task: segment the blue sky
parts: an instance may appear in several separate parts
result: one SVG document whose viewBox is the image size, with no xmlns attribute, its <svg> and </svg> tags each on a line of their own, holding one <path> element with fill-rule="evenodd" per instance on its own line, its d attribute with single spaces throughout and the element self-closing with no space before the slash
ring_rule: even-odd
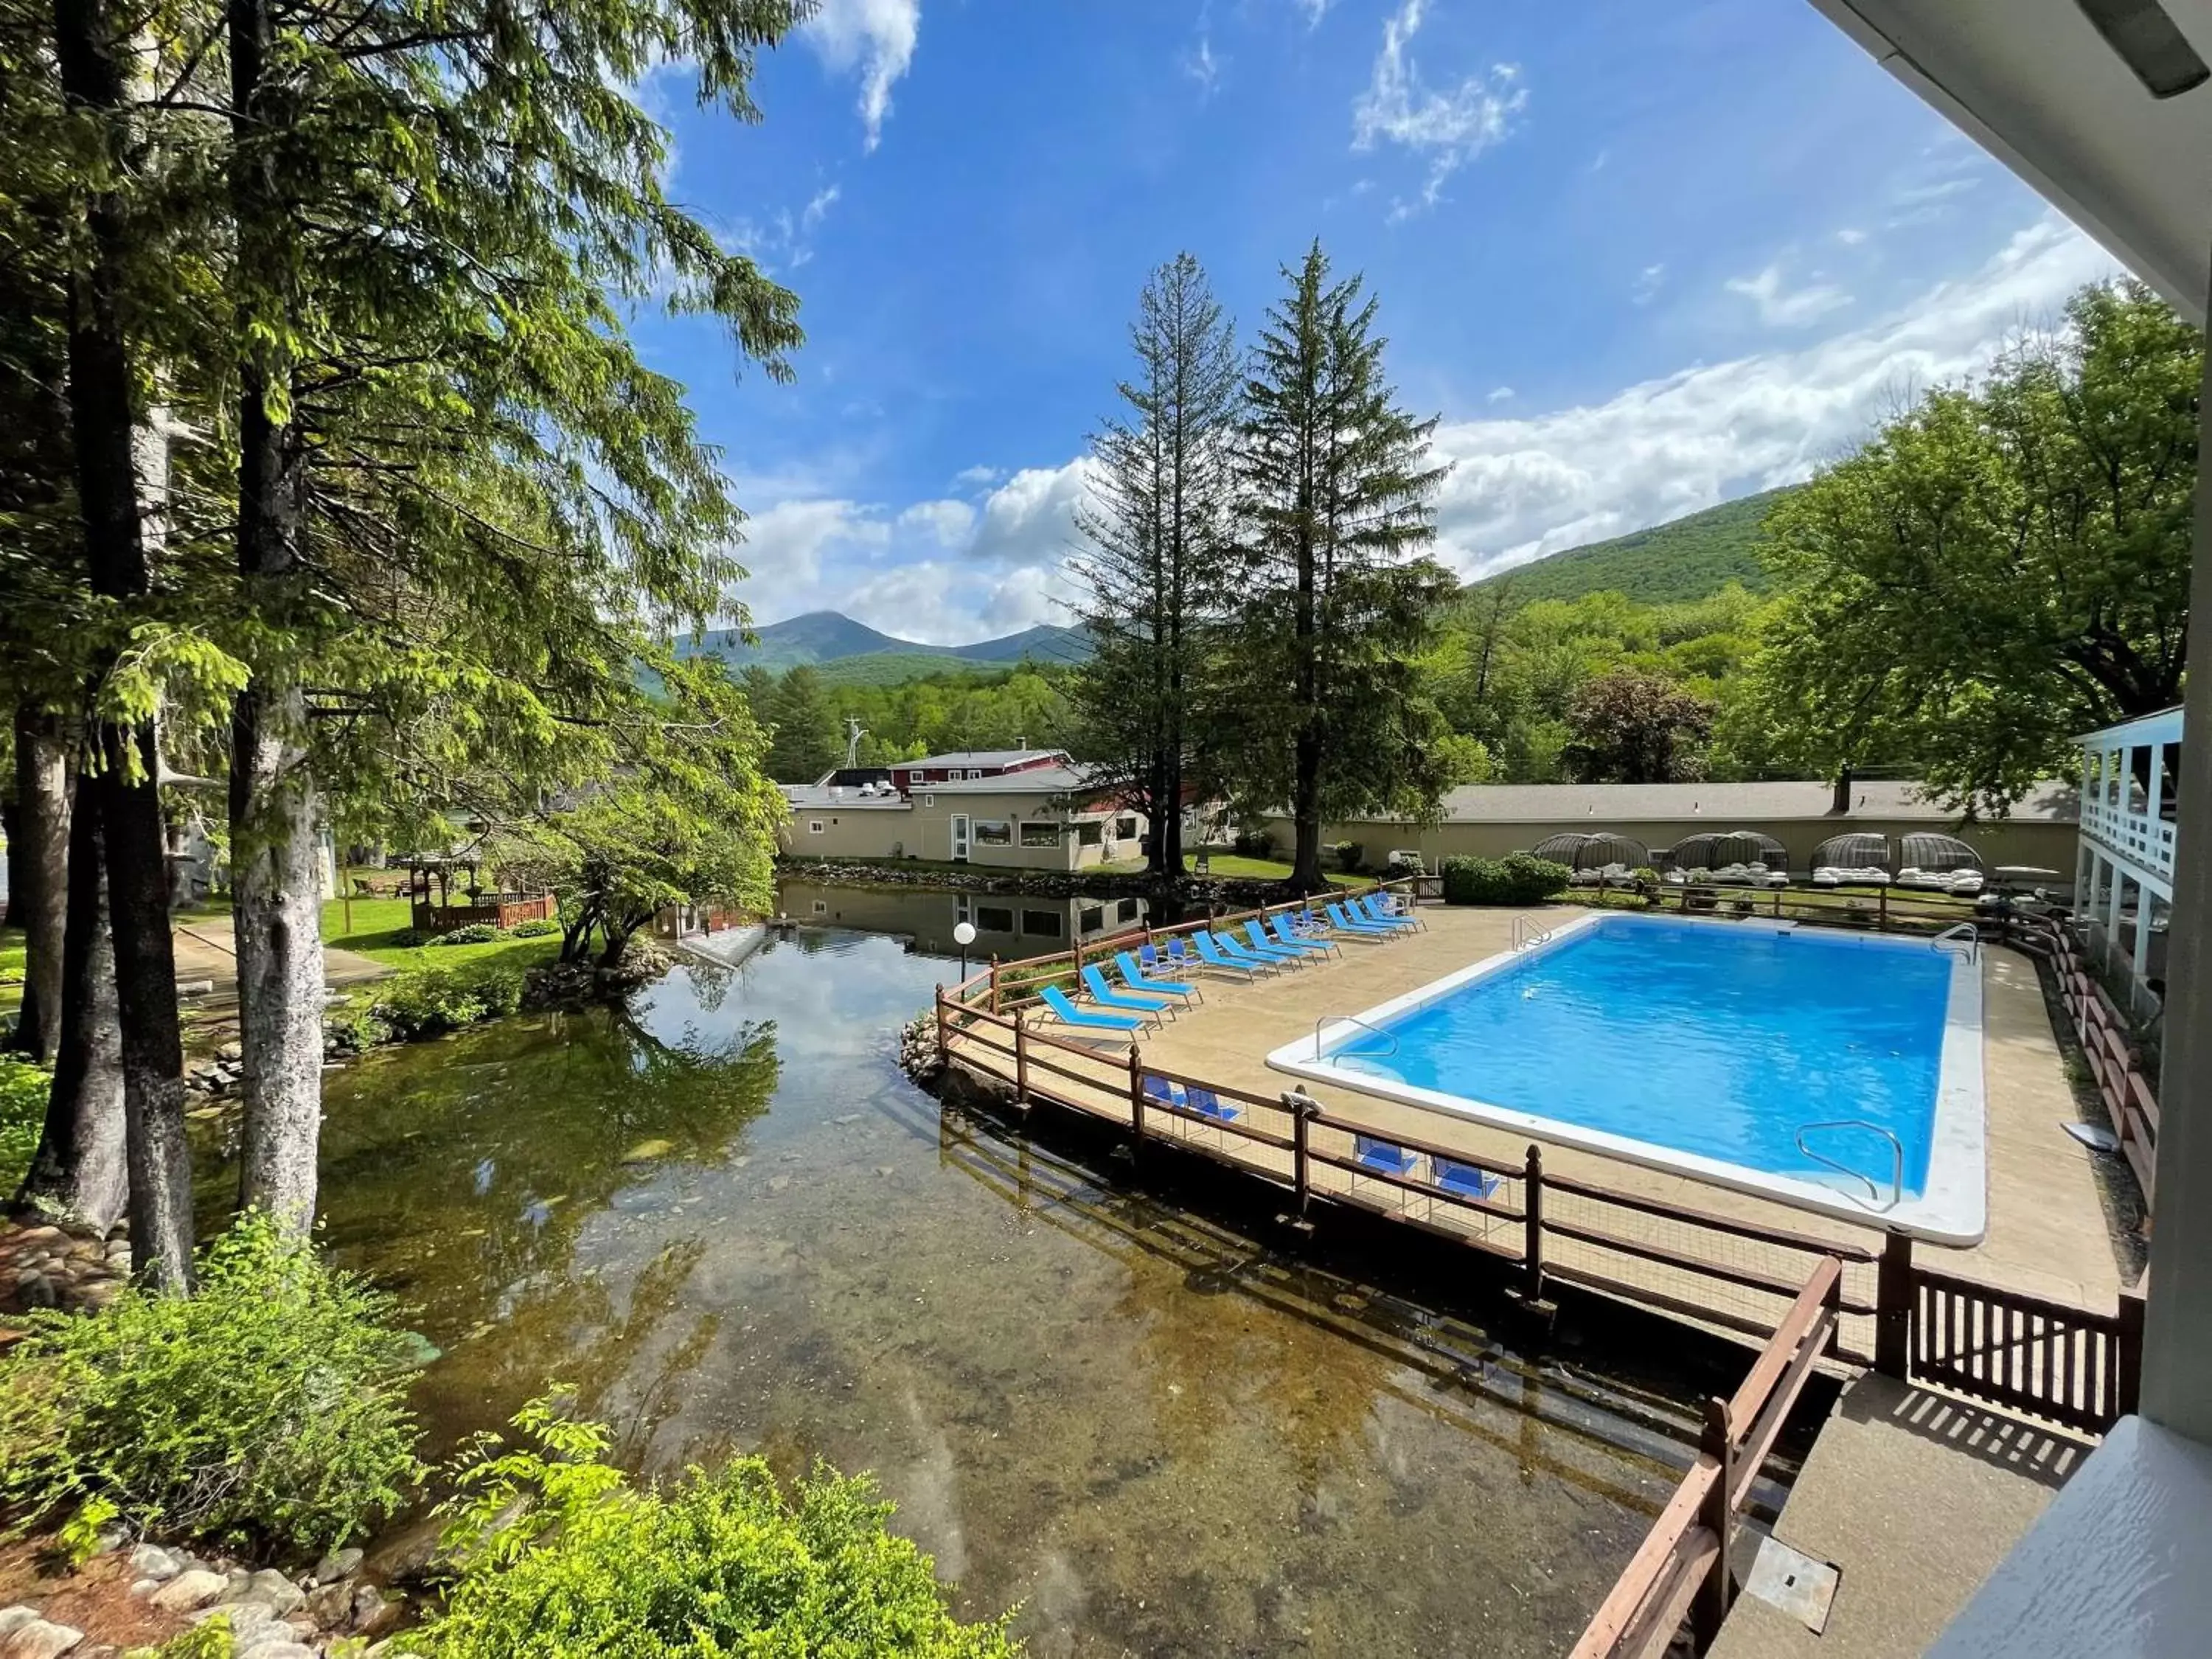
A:
<svg viewBox="0 0 2212 1659">
<path fill-rule="evenodd" d="M 785 387 L 740 368 L 711 325 L 651 319 L 638 331 L 650 360 L 684 380 L 750 513 L 743 597 L 757 622 L 831 607 L 905 637 L 953 642 L 1061 618 L 1085 436 L 1111 405 L 1135 295 L 1151 267 L 1188 248 L 1249 332 L 1311 237 L 1375 289 L 1402 400 L 1442 419 L 1438 555 L 1468 576 L 1806 476 L 1912 386 L 1973 374 L 2009 328 L 2049 319 L 2069 290 L 2113 263 L 1802 3 L 1759 0 L 827 0 L 816 21 L 764 63 L 758 127 L 694 109 L 680 70 L 658 74 L 642 94 L 676 136 L 675 193 L 799 294 L 808 340 Z"/>
</svg>

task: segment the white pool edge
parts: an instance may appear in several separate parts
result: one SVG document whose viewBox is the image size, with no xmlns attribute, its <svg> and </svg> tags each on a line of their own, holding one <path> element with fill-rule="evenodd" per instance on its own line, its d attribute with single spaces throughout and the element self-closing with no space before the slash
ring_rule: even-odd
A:
<svg viewBox="0 0 2212 1659">
<path fill-rule="evenodd" d="M 1498 1105 L 1340 1069 L 1322 1056 L 1329 1042 L 1425 1005 L 1537 952 L 1546 952 L 1609 919 L 1638 925 L 1646 919 L 1627 913 L 1590 912 L 1559 926 L 1527 950 L 1499 952 L 1353 1015 L 1326 1022 L 1313 1034 L 1278 1048 L 1264 1057 L 1268 1067 L 1304 1079 L 1339 1087 L 1723 1188 L 1793 1207 L 1946 1246 L 1967 1248 L 1981 1243 L 1986 1232 L 1986 1107 L 1981 965 L 1956 948 L 1943 948 L 1952 962 L 1927 1175 L 1923 1191 L 1885 1210 L 1839 1187 L 1765 1171 Z M 1796 923 L 1669 916 L 1666 924 L 1792 932 Z M 1875 948 L 1938 948 L 1929 940 L 1807 928 L 1856 939 Z"/>
</svg>

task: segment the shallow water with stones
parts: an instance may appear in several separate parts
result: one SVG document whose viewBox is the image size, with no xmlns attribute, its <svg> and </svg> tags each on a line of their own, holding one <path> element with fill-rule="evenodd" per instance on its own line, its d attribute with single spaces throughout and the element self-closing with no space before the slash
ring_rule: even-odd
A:
<svg viewBox="0 0 2212 1659">
<path fill-rule="evenodd" d="M 970 1616 L 1022 1603 L 1017 1626 L 1036 1655 L 1536 1654 L 1565 1650 L 1627 1559 L 1683 1467 L 1680 1407 L 1589 1371 L 1523 1363 L 1487 1334 L 1283 1257 L 1223 1227 L 1114 1188 L 1102 1173 L 939 1105 L 896 1069 L 896 1030 L 957 967 L 888 934 L 808 929 L 772 942 L 735 969 L 684 966 L 618 1010 L 513 1018 L 441 1042 L 381 1051 L 328 1076 L 322 1178 L 327 1239 L 338 1258 L 397 1291 L 439 1355 L 416 1395 L 436 1455 L 559 1380 L 614 1428 L 620 1460 L 647 1473 L 756 1450 L 788 1475 L 820 1459 L 872 1471 Z"/>
</svg>

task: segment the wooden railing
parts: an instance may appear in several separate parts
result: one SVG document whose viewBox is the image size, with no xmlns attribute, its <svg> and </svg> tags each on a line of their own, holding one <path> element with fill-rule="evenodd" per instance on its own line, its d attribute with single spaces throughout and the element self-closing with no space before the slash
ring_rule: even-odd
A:
<svg viewBox="0 0 2212 1659">
<path fill-rule="evenodd" d="M 1841 1310 L 1842 1261 L 1832 1256 L 1818 1263 L 1732 1398 L 1709 1400 L 1699 1455 L 1576 1645 L 1571 1659 L 1638 1659 L 1665 1653 L 1687 1620 L 1693 1652 L 1702 1653 L 1717 1637 L 1736 1592 L 1729 1555 L 1735 1522 L 1818 1358 L 1830 1346 Z"/>
<path fill-rule="evenodd" d="M 2087 1432 L 2100 1433 L 2136 1408 L 2141 1366 L 2143 1303 L 2139 1289 L 2123 1292 L 2116 1313 L 2099 1313 L 1915 1267 L 1911 1274 L 1909 1371 L 1913 1378 Z"/>
<path fill-rule="evenodd" d="M 1729 884 L 1662 884 L 1656 888 L 1654 908 L 1693 914 L 1751 915 L 1887 933 L 1931 933 L 1963 921 L 1982 921 L 1971 902 L 1945 902 L 1940 896 L 1918 890 L 1883 886 L 1865 896 L 1838 889 L 1810 889 L 1801 884 L 1783 888 L 1763 888 Z M 1594 896 L 1571 890 L 1569 900 Z M 1613 890 L 1618 896 L 1632 897 L 1623 890 Z"/>
<path fill-rule="evenodd" d="M 2160 1111 L 2156 1095 L 2129 1036 L 2129 1022 L 2087 967 L 2071 933 L 2054 923 L 2045 925 L 2041 936 L 2059 987 L 2062 1003 L 2071 1019 L 2092 1075 L 2148 1209 L 2153 1200 Z"/>
</svg>

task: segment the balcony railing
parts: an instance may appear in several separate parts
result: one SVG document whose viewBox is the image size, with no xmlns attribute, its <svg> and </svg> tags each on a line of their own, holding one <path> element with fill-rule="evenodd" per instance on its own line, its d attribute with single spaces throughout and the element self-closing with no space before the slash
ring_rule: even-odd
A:
<svg viewBox="0 0 2212 1659">
<path fill-rule="evenodd" d="M 2173 806 L 2176 768 L 2171 757 L 2182 741 L 2182 710 L 2176 708 L 2082 736 L 2076 742 L 2083 752 L 2080 815 L 2081 835 L 2170 888 L 2174 871 L 2175 830 Z"/>
</svg>

